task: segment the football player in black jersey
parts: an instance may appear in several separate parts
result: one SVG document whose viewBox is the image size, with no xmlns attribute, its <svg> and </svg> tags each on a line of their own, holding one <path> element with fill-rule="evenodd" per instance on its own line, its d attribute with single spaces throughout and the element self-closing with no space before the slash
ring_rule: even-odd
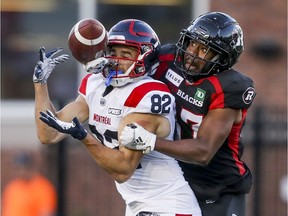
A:
<svg viewBox="0 0 288 216">
<path fill-rule="evenodd" d="M 161 80 L 168 85 L 171 92 L 176 97 L 177 119 L 180 139 L 176 141 L 170 141 L 162 139 L 156 139 L 155 135 L 145 130 L 137 124 L 126 126 L 120 138 L 122 143 L 131 149 L 140 150 L 146 153 L 154 149 L 178 159 L 186 179 L 195 193 L 200 205 L 203 216 L 245 216 L 245 196 L 250 190 L 252 183 L 252 177 L 248 167 L 241 159 L 244 147 L 241 138 L 241 132 L 244 126 L 248 108 L 250 107 L 256 94 L 252 80 L 248 77 L 232 68 L 238 60 L 244 48 L 243 41 L 243 32 L 237 21 L 227 14 L 220 12 L 209 12 L 192 21 L 188 28 L 181 31 L 179 41 L 175 44 L 169 44 L 163 46 L 159 55 L 160 64 L 153 78 Z"/>
</svg>

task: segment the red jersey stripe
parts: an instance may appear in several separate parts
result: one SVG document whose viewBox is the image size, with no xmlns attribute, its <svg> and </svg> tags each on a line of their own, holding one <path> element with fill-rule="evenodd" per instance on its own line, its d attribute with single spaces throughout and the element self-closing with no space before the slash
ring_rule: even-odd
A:
<svg viewBox="0 0 288 216">
<path fill-rule="evenodd" d="M 153 77 L 158 80 L 161 80 L 161 76 L 167 71 L 169 66 L 166 61 L 173 61 L 174 57 L 174 55 L 172 54 L 169 54 L 165 55 L 160 55 L 159 57 L 160 65 L 159 65 L 155 74 L 153 74 Z"/>
<path fill-rule="evenodd" d="M 86 95 L 86 91 L 88 79 L 92 74 L 89 74 L 87 75 L 82 79 L 81 84 L 79 88 L 79 92 L 83 94 L 84 95 Z"/>
<path fill-rule="evenodd" d="M 223 90 L 219 81 L 217 77 L 213 76 L 208 78 L 215 88 L 216 92 L 210 97 L 212 97 L 211 100 L 212 102 L 209 107 L 209 110 L 217 108 L 224 108 L 224 95 Z"/>
<path fill-rule="evenodd" d="M 124 104 L 124 106 L 131 107 L 136 107 L 143 97 L 149 92 L 155 90 L 167 92 L 170 92 L 168 88 L 165 84 L 156 82 L 150 82 L 141 85 L 135 88 L 131 93 L 127 99 Z"/>
<path fill-rule="evenodd" d="M 159 61 L 174 61 L 175 55 L 173 54 L 167 54 L 165 55 L 160 55 L 159 57 Z"/>
<path fill-rule="evenodd" d="M 239 160 L 239 142 L 240 133 L 242 125 L 242 122 L 238 124 L 233 126 L 231 130 L 230 134 L 228 138 L 228 143 L 229 147 L 232 151 L 232 156 L 235 162 L 235 165 L 239 168 L 239 172 L 242 176 L 246 171 L 243 162 Z M 208 78 L 215 88 L 216 93 L 212 95 L 212 102 L 209 107 L 209 110 L 217 108 L 224 108 L 224 95 L 223 90 L 219 81 L 215 76 L 213 76 Z M 247 112 L 243 113 L 244 117 L 241 118 L 245 120 L 245 115 L 246 113 Z"/>
<path fill-rule="evenodd" d="M 245 167 L 243 162 L 239 160 L 239 146 L 240 140 L 239 140 L 241 128 L 242 128 L 243 122 L 246 116 L 247 110 L 248 109 L 244 109 L 243 111 L 242 109 L 242 120 L 239 124 L 233 125 L 230 134 L 228 138 L 228 143 L 229 147 L 232 151 L 232 156 L 235 162 L 235 164 L 239 169 L 240 176 L 241 175 L 243 175 L 246 171 Z"/>
<path fill-rule="evenodd" d="M 242 161 L 239 160 L 239 135 L 241 127 L 241 125 L 236 126 L 238 127 L 233 126 L 231 130 L 230 134 L 228 138 L 228 143 L 229 147 L 232 151 L 232 156 L 234 160 L 235 164 L 239 169 L 239 172 L 242 176 L 245 172 L 245 169 Z"/>
</svg>

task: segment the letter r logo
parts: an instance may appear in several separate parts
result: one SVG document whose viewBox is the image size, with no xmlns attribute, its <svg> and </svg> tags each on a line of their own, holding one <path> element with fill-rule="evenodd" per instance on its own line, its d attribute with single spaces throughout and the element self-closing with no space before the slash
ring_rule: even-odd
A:
<svg viewBox="0 0 288 216">
<path fill-rule="evenodd" d="M 245 104 L 250 104 L 253 100 L 256 94 L 255 91 L 255 89 L 251 87 L 250 87 L 243 93 L 242 97 Z"/>
</svg>

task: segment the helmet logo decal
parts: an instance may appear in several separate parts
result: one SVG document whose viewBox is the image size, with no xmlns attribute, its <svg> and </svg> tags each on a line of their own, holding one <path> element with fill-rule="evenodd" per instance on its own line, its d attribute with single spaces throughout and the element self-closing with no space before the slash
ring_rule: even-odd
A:
<svg viewBox="0 0 288 216">
<path fill-rule="evenodd" d="M 243 50 L 243 36 L 241 28 L 237 25 L 236 25 L 233 30 L 232 35 L 231 47 L 234 49 L 238 52 L 242 52 Z"/>
<path fill-rule="evenodd" d="M 153 36 L 149 34 L 150 33 L 144 32 L 135 32 L 133 28 L 134 28 L 135 23 L 133 20 L 130 24 L 129 28 L 129 32 L 133 35 L 138 36 L 136 35 L 141 36 Z"/>
<path fill-rule="evenodd" d="M 206 39 L 209 38 L 209 34 L 208 34 L 206 29 L 199 27 L 200 28 L 195 28 L 194 31 L 196 34 L 201 36 L 202 37 Z"/>
</svg>

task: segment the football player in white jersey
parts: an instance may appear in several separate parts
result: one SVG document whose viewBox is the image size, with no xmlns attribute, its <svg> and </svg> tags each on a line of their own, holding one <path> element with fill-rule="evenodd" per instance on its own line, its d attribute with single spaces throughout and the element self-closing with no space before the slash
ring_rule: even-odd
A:
<svg viewBox="0 0 288 216">
<path fill-rule="evenodd" d="M 34 74 L 35 98 L 35 113 L 38 136 L 42 143 L 57 143 L 68 134 L 81 141 L 98 165 L 107 171 L 115 181 L 117 189 L 126 203 L 126 216 L 143 216 L 147 215 L 172 216 L 201 216 L 201 211 L 194 194 L 185 180 L 181 169 L 176 160 L 157 151 L 147 154 L 125 148 L 118 141 L 118 137 L 125 125 L 134 122 L 163 138 L 172 140 L 175 128 L 175 100 L 166 85 L 147 76 L 157 63 L 157 53 L 160 46 L 160 42 L 154 30 L 145 22 L 134 19 L 119 21 L 109 32 L 106 62 L 106 68 L 100 71 L 89 68 L 90 73 L 83 79 L 79 89 L 79 95 L 74 102 L 69 103 L 61 111 L 56 111 L 50 101 L 47 86 L 47 79 L 57 63 L 67 60 L 67 55 L 62 55 L 56 58 L 52 58 L 57 52 L 46 54 L 44 49 L 40 50 L 40 62 L 36 65 Z M 88 121 L 91 133 L 87 132 L 81 123 Z"/>
</svg>

